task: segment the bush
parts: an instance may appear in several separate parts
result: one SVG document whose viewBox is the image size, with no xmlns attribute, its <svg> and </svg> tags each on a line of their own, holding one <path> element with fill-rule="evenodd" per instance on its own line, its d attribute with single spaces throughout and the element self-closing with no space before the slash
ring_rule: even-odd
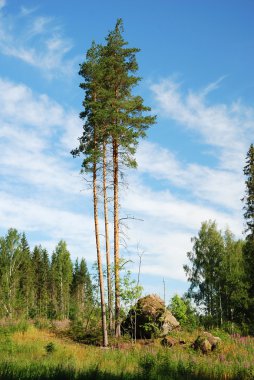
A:
<svg viewBox="0 0 254 380">
<path fill-rule="evenodd" d="M 27 331 L 29 327 L 29 325 L 28 321 L 24 320 L 22 320 L 18 322 L 16 321 L 10 322 L 10 321 L 5 323 L 5 324 L 0 326 L 0 332 L 2 332 L 5 334 L 18 332 L 22 332 L 23 333 Z"/>
<path fill-rule="evenodd" d="M 100 329 L 94 329 L 87 332 L 85 330 L 84 324 L 82 320 L 75 320 L 71 322 L 69 333 L 70 337 L 75 341 L 93 345 L 100 345 L 102 340 L 102 334 Z"/>
<path fill-rule="evenodd" d="M 50 329 L 52 326 L 51 322 L 47 319 L 41 318 L 39 318 L 34 321 L 34 323 L 35 327 L 39 329 Z"/>
<path fill-rule="evenodd" d="M 154 355 L 150 354 L 147 354 L 141 358 L 139 364 L 141 371 L 142 375 L 143 375 L 148 378 L 149 378 L 150 375 L 152 371 L 156 366 L 156 358 Z"/>
<path fill-rule="evenodd" d="M 169 307 L 170 310 L 174 316 L 178 321 L 180 325 L 191 331 L 197 327 L 198 325 L 198 318 L 195 310 L 192 306 L 189 299 L 185 297 L 179 297 L 176 293 L 171 299 L 171 301 Z"/>
<path fill-rule="evenodd" d="M 56 347 L 54 343 L 52 342 L 50 342 L 44 347 L 47 354 L 50 354 L 56 351 Z"/>
</svg>

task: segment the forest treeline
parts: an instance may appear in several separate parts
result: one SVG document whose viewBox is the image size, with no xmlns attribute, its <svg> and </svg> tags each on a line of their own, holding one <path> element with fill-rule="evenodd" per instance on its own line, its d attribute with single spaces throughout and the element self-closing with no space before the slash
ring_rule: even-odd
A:
<svg viewBox="0 0 254 380">
<path fill-rule="evenodd" d="M 242 325 L 248 323 L 248 306 L 249 302 L 248 295 L 248 283 L 245 270 L 244 257 L 244 252 L 246 244 L 244 240 L 236 240 L 232 233 L 228 228 L 225 232 L 219 230 L 215 221 L 207 221 L 202 223 L 201 228 L 197 236 L 192 238 L 193 247 L 191 251 L 187 253 L 190 263 L 184 266 L 190 284 L 188 295 L 195 303 L 199 308 L 204 323 L 210 327 L 221 326 L 228 322 Z"/>
<path fill-rule="evenodd" d="M 215 222 L 210 221 L 202 223 L 198 236 L 192 238 L 193 247 L 191 252 L 188 252 L 189 264 L 184 266 L 190 285 L 188 295 L 203 312 L 203 318 L 212 325 L 220 326 L 227 322 L 236 323 L 241 326 L 243 331 L 254 334 L 254 218 L 254 147 L 252 143 L 247 153 L 245 165 L 243 170 L 245 177 L 245 194 L 242 200 L 244 205 L 245 233 L 245 240 L 236 240 L 228 228 L 225 232 L 219 231 Z"/>
<path fill-rule="evenodd" d="M 85 259 L 77 260 L 73 264 L 65 242 L 61 240 L 50 257 L 46 249 L 41 246 L 37 246 L 31 251 L 28 243 L 25 234 L 21 234 L 15 229 L 9 229 L 5 237 L 0 237 L 0 318 L 18 319 L 23 318 L 31 319 L 38 318 L 63 319 L 68 318 L 83 318 L 89 311 L 93 304 L 93 291 L 92 282 L 87 267 Z"/>
</svg>

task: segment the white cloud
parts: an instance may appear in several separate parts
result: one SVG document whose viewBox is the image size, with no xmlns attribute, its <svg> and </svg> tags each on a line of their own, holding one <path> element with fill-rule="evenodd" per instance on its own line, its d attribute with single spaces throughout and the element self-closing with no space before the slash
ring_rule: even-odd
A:
<svg viewBox="0 0 254 380">
<path fill-rule="evenodd" d="M 175 157 L 175 155 L 167 149 L 161 147 L 157 144 L 144 141 L 141 143 L 137 153 L 137 158 L 139 165 L 139 170 L 144 173 L 148 173 L 157 180 L 167 180 L 170 185 L 179 188 L 184 189 L 196 199 L 204 200 L 211 204 L 236 210 L 241 208 L 241 200 L 244 190 L 244 181 L 242 171 L 236 170 L 228 170 L 220 168 L 212 168 L 196 163 L 189 162 L 185 164 Z"/>
<path fill-rule="evenodd" d="M 128 242 L 130 251 L 135 252 L 137 242 L 140 242 L 146 254 L 144 255 L 142 269 L 143 273 L 150 273 L 181 280 L 185 280 L 185 275 L 183 269 L 183 264 L 187 261 L 186 252 L 191 249 L 191 243 L 190 238 L 196 235 L 203 221 L 211 219 L 217 221 L 219 228 L 223 229 L 228 226 L 240 239 L 242 228 L 242 220 L 239 210 L 232 209 L 227 212 L 200 204 L 198 198 L 193 202 L 185 200 L 172 194 L 169 190 L 163 191 L 153 190 L 141 182 L 140 178 L 131 177 L 128 191 L 124 195 L 122 204 L 125 211 L 130 215 L 135 215 L 136 218 L 142 218 L 143 222 L 137 221 L 129 221 L 130 230 L 128 231 L 130 238 Z"/>
<path fill-rule="evenodd" d="M 33 20 L 30 31 L 28 33 L 33 37 L 39 34 L 43 34 L 47 32 L 47 28 L 50 27 L 50 23 L 52 22 L 52 19 L 48 17 L 44 17 L 40 16 L 41 17 L 37 17 Z"/>
<path fill-rule="evenodd" d="M 21 17 L 25 17 L 35 12 L 36 12 L 36 11 L 38 8 L 38 6 L 34 7 L 29 7 L 21 6 L 20 9 L 20 13 Z"/>
<path fill-rule="evenodd" d="M 144 256 L 142 268 L 144 273 L 184 280 L 183 263 L 187 261 L 186 252 L 191 249 L 190 237 L 195 236 L 204 220 L 216 220 L 220 229 L 229 227 L 238 238 L 242 237 L 243 224 L 241 199 L 244 193 L 244 180 L 242 170 L 245 155 L 248 148 L 250 132 L 254 130 L 254 110 L 244 105 L 239 101 L 229 105 L 223 104 L 209 105 L 206 98 L 208 94 L 219 86 L 221 79 L 197 93 L 191 91 L 184 95 L 179 84 L 173 81 L 166 81 L 152 87 L 161 110 L 165 116 L 176 121 L 177 125 L 191 129 L 200 135 L 200 142 L 208 146 L 218 159 L 217 166 L 206 166 L 194 161 L 185 162 L 169 150 L 151 142 L 142 142 L 137 152 L 138 168 L 137 177 L 131 175 L 131 184 L 122 204 L 128 213 L 145 220 L 141 223 L 133 222 L 130 234 L 130 251 L 135 252 L 136 241 L 140 241 L 148 254 Z M 157 190 L 161 183 L 166 190 Z M 144 183 L 141 174 L 146 174 Z M 147 174 L 151 177 L 148 181 Z"/>
<path fill-rule="evenodd" d="M 206 96 L 210 91 L 218 87 L 218 81 L 209 85 L 203 90 L 195 93 L 191 89 L 185 94 L 181 89 L 181 84 L 169 79 L 150 86 L 161 110 L 165 115 L 183 126 L 199 133 L 205 143 L 221 150 L 219 158 L 221 167 L 228 169 L 240 168 L 242 164 L 249 141 L 249 132 L 254 131 L 254 109 L 243 105 L 239 100 L 230 105 L 222 104 L 209 105 Z"/>
<path fill-rule="evenodd" d="M 76 65 L 77 58 L 68 58 L 67 54 L 72 50 L 73 44 L 71 40 L 63 36 L 60 26 L 56 24 L 55 20 L 51 18 L 42 16 L 32 16 L 36 9 L 30 10 L 26 8 L 21 8 L 21 15 L 14 15 L 8 13 L 4 15 L 0 12 L 0 52 L 5 55 L 19 59 L 24 62 L 39 69 L 48 77 L 63 75 L 71 75 L 74 71 L 74 65 Z"/>
<path fill-rule="evenodd" d="M 45 243 L 46 248 L 52 250 L 60 239 L 64 239 L 67 243 L 73 258 L 77 257 L 81 257 L 85 255 L 87 260 L 94 261 L 93 253 L 95 249 L 93 235 L 93 222 L 90 216 L 61 209 L 54 207 L 50 207 L 45 203 L 32 197 L 27 197 L 23 199 L 17 195 L 13 196 L 4 192 L 0 192 L 1 205 L 0 209 L 1 227 L 7 229 L 11 227 L 16 228 L 20 231 L 25 231 L 28 233 L 41 232 L 48 237 Z"/>
<path fill-rule="evenodd" d="M 79 164 L 71 158 L 69 151 L 76 146 L 77 138 L 82 129 L 77 113 L 66 109 L 45 95 L 38 95 L 25 85 L 17 84 L 0 78 L 0 151 L 0 180 L 1 184 L 0 195 L 0 208 L 1 230 L 6 230 L 11 227 L 38 236 L 30 242 L 32 246 L 36 243 L 43 243 L 51 252 L 60 239 L 65 239 L 72 254 L 73 259 L 78 256 L 82 256 L 91 261 L 95 261 L 94 230 L 90 207 L 90 191 L 80 191 L 86 187 L 79 174 Z M 44 236 L 41 240 L 39 236 Z"/>
<path fill-rule="evenodd" d="M 133 258 L 136 250 L 136 243 L 140 243 L 145 252 L 142 262 L 142 273 L 158 275 L 183 281 L 185 277 L 182 266 L 186 261 L 186 253 L 191 247 L 190 237 L 196 235 L 203 220 L 216 219 L 221 229 L 228 225 L 237 236 L 241 236 L 242 226 L 240 198 L 243 190 L 243 181 L 240 167 L 243 163 L 237 154 L 245 155 L 246 135 L 252 126 L 252 110 L 246 108 L 238 102 L 234 104 L 235 119 L 231 118 L 228 106 L 224 105 L 210 106 L 205 103 L 205 95 L 218 84 L 204 90 L 202 95 L 193 93 L 197 107 L 192 106 L 193 101 L 183 96 L 178 85 L 173 83 L 170 97 L 175 97 L 175 108 L 166 107 L 168 103 L 168 92 L 160 88 L 155 89 L 165 101 L 160 101 L 166 115 L 173 118 L 181 125 L 185 125 L 199 133 L 203 142 L 213 148 L 219 148 L 219 163 L 217 167 L 205 166 L 198 162 L 185 163 L 172 152 L 154 143 L 142 142 L 137 157 L 140 168 L 129 177 L 130 187 L 121 197 L 122 212 L 145 220 L 142 222 L 130 220 L 128 251 L 122 250 L 123 254 Z M 25 85 L 13 83 L 7 80 L 0 79 L 0 145 L 1 153 L 0 160 L 1 190 L 0 216 L 3 229 L 13 227 L 33 233 L 43 232 L 43 239 L 51 250 L 61 237 L 66 240 L 74 257 L 83 255 L 93 262 L 95 258 L 94 236 L 90 193 L 79 193 L 84 186 L 78 175 L 79 167 L 69 154 L 70 150 L 75 147 L 82 128 L 77 111 L 67 110 L 45 94 L 37 94 Z M 217 130 L 222 139 L 224 129 L 230 129 L 223 143 L 219 144 L 216 139 L 210 139 L 210 133 L 214 134 L 212 121 L 217 108 L 223 111 L 220 117 L 221 126 Z M 239 119 L 244 114 L 244 128 L 238 137 Z M 158 189 L 162 180 L 167 190 Z M 231 158 L 239 163 L 235 166 L 230 163 Z M 239 145 L 233 141 L 238 138 Z M 220 165 L 224 158 L 224 166 Z"/>
<path fill-rule="evenodd" d="M 0 116 L 2 115 L 6 121 L 10 120 L 11 122 L 29 126 L 32 127 L 40 127 L 41 131 L 46 134 L 52 131 L 52 127 L 60 126 L 64 118 L 64 111 L 62 107 L 51 99 L 46 95 L 38 95 L 35 93 L 28 87 L 23 84 L 15 84 L 9 81 L 0 78 L 0 99 L 1 103 Z"/>
<path fill-rule="evenodd" d="M 6 0 L 0 0 L 0 10 L 5 7 L 6 3 Z"/>
<path fill-rule="evenodd" d="M 18 178 L 22 181 L 29 181 L 31 184 L 50 189 L 62 189 L 62 191 L 72 193 L 79 193 L 81 185 L 79 176 L 74 167 L 69 153 L 70 149 L 75 147 L 79 131 L 78 126 L 81 131 L 81 125 L 77 116 L 71 111 L 66 111 L 58 104 L 45 95 L 38 95 L 26 86 L 15 84 L 6 80 L 0 79 L 0 101 L 1 105 L 0 114 L 1 158 L 0 156 L 1 173 Z M 70 157 L 67 161 L 63 158 L 67 156 Z"/>
</svg>

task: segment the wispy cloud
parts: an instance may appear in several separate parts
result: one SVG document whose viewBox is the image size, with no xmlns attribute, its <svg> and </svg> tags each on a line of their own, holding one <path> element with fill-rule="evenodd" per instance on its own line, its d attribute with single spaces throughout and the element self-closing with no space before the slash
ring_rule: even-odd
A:
<svg viewBox="0 0 254 380">
<path fill-rule="evenodd" d="M 194 160 L 185 162 L 173 152 L 157 144 L 145 141 L 141 143 L 137 153 L 138 167 L 137 177 L 131 175 L 131 183 L 123 203 L 126 210 L 145 221 L 141 223 L 133 222 L 129 242 L 134 253 L 136 241 L 141 241 L 146 252 L 142 269 L 144 273 L 157 274 L 181 280 L 185 279 L 182 264 L 187 261 L 186 252 L 191 249 L 190 237 L 196 235 L 202 222 L 209 219 L 216 220 L 221 229 L 229 227 L 238 238 L 242 237 L 243 224 L 241 199 L 244 192 L 244 180 L 242 170 L 251 132 L 253 135 L 254 127 L 254 109 L 244 105 L 240 100 L 230 105 L 221 103 L 209 103 L 208 98 L 209 93 L 219 87 L 223 78 L 196 92 L 192 90 L 186 92 L 178 82 L 171 80 L 163 81 L 152 86 L 159 109 L 159 114 L 176 122 L 180 128 L 187 128 L 200 136 L 200 146 L 209 146 L 209 154 L 213 153 L 218 158 L 217 163 L 210 166 Z M 158 190 L 161 184 L 165 190 Z"/>
<path fill-rule="evenodd" d="M 0 0 L 0 11 L 4 6 L 5 8 L 6 2 L 6 0 Z"/>
<path fill-rule="evenodd" d="M 215 104 L 210 104 L 207 98 L 207 94 L 218 87 L 220 80 L 208 85 L 206 88 L 198 92 L 192 90 L 184 91 L 179 83 L 173 80 L 169 79 L 153 85 L 151 87 L 159 106 L 160 110 L 168 117 L 185 127 L 190 128 L 200 134 L 204 143 L 219 149 L 219 153 L 220 165 L 227 169 L 231 169 L 238 168 L 244 160 L 244 156 L 249 142 L 249 132 L 254 131 L 254 109 L 243 105 L 239 99 L 230 105 L 221 103 Z"/>
<path fill-rule="evenodd" d="M 52 205 L 50 206 L 34 196 L 27 196 L 24 198 L 9 194 L 3 191 L 0 191 L 1 204 L 0 209 L 1 227 L 7 230 L 10 227 L 16 228 L 20 231 L 25 231 L 29 234 L 39 233 L 48 238 L 44 241 L 46 248 L 52 250 L 60 239 L 65 239 L 71 251 L 73 258 L 84 256 L 84 249 L 80 247 L 85 247 L 86 260 L 94 261 L 94 254 L 93 224 L 91 217 L 82 213 L 74 212 Z M 40 239 L 38 242 L 41 243 Z"/>
<path fill-rule="evenodd" d="M 27 7 L 22 5 L 20 8 L 20 14 L 23 18 L 23 16 L 27 16 L 35 12 L 36 12 L 36 11 L 38 8 L 38 6 L 34 7 Z"/>
<path fill-rule="evenodd" d="M 93 226 L 90 211 L 88 207 L 90 194 L 88 190 L 80 192 L 85 186 L 79 175 L 79 164 L 70 157 L 69 150 L 75 147 L 78 127 L 80 134 L 81 127 L 78 117 L 72 110 L 67 110 L 47 96 L 34 93 L 29 87 L 22 84 L 17 84 L 0 78 L 0 148 L 1 152 L 0 161 L 0 207 L 1 231 L 6 231 L 9 227 L 14 227 L 21 231 L 26 231 L 29 235 L 38 237 L 31 240 L 32 244 L 40 242 L 44 242 L 47 248 L 52 249 L 61 238 L 66 240 L 74 258 L 86 254 L 86 258 L 90 261 L 94 260 L 94 249 Z"/>
<path fill-rule="evenodd" d="M 63 109 L 60 105 L 45 95 L 38 95 L 25 85 L 15 84 L 6 80 L 0 79 L 0 100 L 1 104 L 0 115 L 0 134 L 1 138 L 0 143 L 1 151 L 0 164 L 1 168 L 0 173 L 5 175 L 12 176 L 26 182 L 53 191 L 57 189 L 69 193 L 79 193 L 81 185 L 79 175 L 74 169 L 73 161 L 64 159 L 69 156 L 69 150 L 75 146 L 78 135 L 78 130 L 81 126 L 78 117 L 71 110 L 67 111 Z"/>
<path fill-rule="evenodd" d="M 78 57 L 68 57 L 73 45 L 72 41 L 68 38 L 64 36 L 61 26 L 56 24 L 56 20 L 48 17 L 35 15 L 36 9 L 21 8 L 20 14 L 11 14 L 6 11 L 4 15 L 1 11 L 1 2 L 0 5 L 0 52 L 7 56 L 13 57 L 39 69 L 48 77 L 63 75 L 69 75 L 73 74 L 73 70 Z M 6 2 L 2 1 L 2 9 Z"/>
<path fill-rule="evenodd" d="M 164 92 L 164 87 L 153 87 L 158 101 L 166 117 L 172 118 L 183 128 L 187 127 L 199 134 L 202 142 L 218 153 L 218 166 L 209 167 L 194 161 L 185 163 L 171 151 L 151 142 L 142 142 L 138 151 L 139 170 L 129 176 L 129 187 L 122 196 L 121 201 L 123 215 L 133 215 L 145 221 L 129 221 L 129 237 L 127 250 L 122 250 L 123 254 L 135 260 L 136 245 L 139 241 L 145 252 L 142 262 L 142 273 L 158 275 L 183 281 L 185 277 L 182 266 L 186 259 L 186 252 L 191 249 L 190 237 L 196 234 L 202 222 L 207 219 L 216 219 L 221 229 L 228 225 L 237 236 L 241 236 L 242 224 L 240 199 L 243 191 L 243 182 L 241 168 L 243 161 L 238 157 L 245 155 L 245 148 L 252 122 L 252 110 L 247 108 L 239 102 L 235 103 L 234 110 L 235 120 L 228 111 L 233 107 L 221 104 L 211 105 L 206 103 L 206 94 L 218 85 L 209 85 L 202 95 L 192 92 L 192 97 L 196 98 L 197 109 L 176 83 L 171 83 L 170 98 L 175 100 L 175 108 L 168 107 L 168 90 Z M 82 128 L 78 116 L 78 111 L 67 110 L 45 94 L 37 94 L 27 86 L 0 79 L 0 144 L 1 154 L 0 159 L 1 193 L 0 214 L 2 228 L 15 227 L 33 234 L 42 232 L 50 250 L 60 238 L 65 238 L 74 256 L 86 254 L 88 260 L 94 261 L 94 238 L 90 192 L 79 193 L 84 186 L 78 175 L 80 162 L 71 159 L 69 152 L 75 145 Z M 215 138 L 211 139 L 209 135 L 215 133 L 213 129 L 213 119 L 216 109 L 223 110 L 220 118 L 221 128 L 216 128 L 222 139 L 224 129 L 230 129 L 231 133 L 224 138 L 228 143 L 219 144 Z M 240 115 L 244 124 L 244 129 L 238 134 Z M 233 167 L 231 158 L 239 163 Z M 163 190 L 157 184 L 163 183 Z M 226 156 L 229 161 L 222 163 Z"/>
<path fill-rule="evenodd" d="M 166 180 L 170 186 L 185 190 L 188 194 L 189 199 L 191 195 L 194 200 L 204 201 L 210 205 L 222 207 L 231 210 L 239 210 L 241 207 L 241 200 L 244 189 L 244 180 L 241 170 L 227 170 L 220 167 L 210 167 L 194 162 L 183 163 L 180 159 L 176 157 L 174 153 L 165 148 L 163 148 L 157 144 L 144 141 L 141 143 L 137 153 L 137 157 L 139 164 L 139 168 L 140 172 L 147 173 L 157 180 Z"/>
</svg>

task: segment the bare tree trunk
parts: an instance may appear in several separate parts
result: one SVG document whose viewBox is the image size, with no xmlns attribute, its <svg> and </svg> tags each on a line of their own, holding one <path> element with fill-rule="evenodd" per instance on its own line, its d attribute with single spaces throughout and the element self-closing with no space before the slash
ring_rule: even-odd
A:
<svg viewBox="0 0 254 380">
<path fill-rule="evenodd" d="M 119 264 L 119 206 L 118 185 L 119 187 L 118 178 L 119 173 L 118 150 L 118 143 L 117 139 L 113 139 L 113 170 L 114 192 L 114 260 L 115 282 L 115 324 L 116 322 L 115 331 L 116 337 L 119 337 L 121 335 L 120 326 L 120 287 Z"/>
<path fill-rule="evenodd" d="M 103 145 L 103 185 L 104 207 L 104 211 L 105 233 L 106 252 L 107 272 L 107 278 L 108 298 L 109 320 L 109 328 L 112 335 L 113 332 L 113 319 L 112 296 L 111 273 L 110 253 L 109 230 L 108 214 L 108 210 L 107 185 L 106 187 L 107 181 L 107 150 L 106 143 L 104 140 Z"/>
<path fill-rule="evenodd" d="M 94 212 L 95 234 L 96 239 L 97 261 L 98 266 L 99 282 L 100 287 L 101 307 L 102 324 L 103 336 L 103 346 L 106 347 L 108 346 L 107 325 L 106 320 L 106 312 L 104 296 L 104 289 L 103 276 L 101 256 L 100 247 L 99 233 L 98 214 L 98 207 L 97 184 L 97 167 L 96 162 L 94 162 L 93 167 L 93 190 Z"/>
<path fill-rule="evenodd" d="M 137 298 L 135 302 L 134 313 L 135 317 L 134 324 L 134 339 L 136 345 L 137 333 L 137 312 L 136 308 L 138 299 L 137 301 Z M 143 252 L 139 254 L 139 262 L 138 277 L 137 286 L 139 287 L 140 280 L 141 266 Z"/>
</svg>

